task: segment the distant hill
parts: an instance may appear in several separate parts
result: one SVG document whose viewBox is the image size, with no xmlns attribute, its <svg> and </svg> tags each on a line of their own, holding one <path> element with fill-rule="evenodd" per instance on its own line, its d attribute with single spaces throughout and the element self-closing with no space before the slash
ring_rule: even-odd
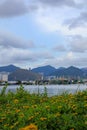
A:
<svg viewBox="0 0 87 130">
<path fill-rule="evenodd" d="M 87 73 L 87 68 L 81 68 L 81 70 L 86 73 Z"/>
<path fill-rule="evenodd" d="M 10 65 L 6 66 L 0 67 L 0 72 L 13 72 L 19 69 L 20 69 L 20 68 L 13 65 Z"/>
<path fill-rule="evenodd" d="M 55 71 L 56 71 L 56 68 L 53 67 L 49 65 L 45 66 L 39 67 L 32 69 L 32 72 L 41 73 L 43 73 L 44 76 L 48 76 L 49 75 Z"/>
<path fill-rule="evenodd" d="M 60 67 L 56 70 L 63 70 L 67 68 L 64 67 Z"/>
<path fill-rule="evenodd" d="M 67 68 L 62 69 L 58 69 L 50 75 L 54 75 L 60 77 L 60 76 L 63 77 L 61 76 L 68 77 L 84 77 L 84 72 L 80 69 L 72 66 Z"/>
<path fill-rule="evenodd" d="M 87 68 L 83 68 L 81 69 L 84 73 L 85 74 L 83 75 L 87 77 Z"/>
<path fill-rule="evenodd" d="M 41 75 L 38 74 L 28 70 L 22 69 L 20 69 L 10 74 L 8 78 L 9 81 L 26 81 L 33 80 L 37 80 L 41 78 Z"/>
<path fill-rule="evenodd" d="M 64 70 L 66 70 L 66 68 L 61 68 L 61 67 L 57 69 L 55 71 L 49 75 L 50 76 L 62 76 L 64 74 Z"/>
<path fill-rule="evenodd" d="M 9 75 L 9 80 L 32 80 L 36 79 L 35 80 L 40 78 L 40 73 L 41 73 L 45 76 L 54 76 L 63 77 L 61 76 L 68 77 L 78 77 L 87 78 L 87 68 L 82 68 L 80 69 L 76 67 L 72 66 L 71 66 L 67 68 L 61 67 L 57 69 L 56 68 L 49 65 L 45 66 L 38 67 L 31 70 L 32 71 L 26 70 L 24 70 L 19 67 L 17 67 L 13 65 L 7 65 L 9 66 L 4 66 L 0 67 L 0 72 L 8 72 L 13 73 Z"/>
</svg>

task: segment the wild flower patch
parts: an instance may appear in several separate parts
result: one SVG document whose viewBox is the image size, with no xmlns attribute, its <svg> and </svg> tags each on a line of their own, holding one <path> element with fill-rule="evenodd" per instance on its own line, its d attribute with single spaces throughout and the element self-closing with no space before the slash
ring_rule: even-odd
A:
<svg viewBox="0 0 87 130">
<path fill-rule="evenodd" d="M 64 94 L 57 96 L 48 97 L 46 93 L 46 88 L 44 94 L 30 94 L 29 92 L 25 91 L 23 87 L 22 86 L 14 93 L 11 92 L 5 93 L 5 87 L 4 89 L 0 94 L 0 130 L 86 130 L 87 128 L 87 90 L 86 90 L 82 92 L 78 92 L 74 94 Z"/>
</svg>

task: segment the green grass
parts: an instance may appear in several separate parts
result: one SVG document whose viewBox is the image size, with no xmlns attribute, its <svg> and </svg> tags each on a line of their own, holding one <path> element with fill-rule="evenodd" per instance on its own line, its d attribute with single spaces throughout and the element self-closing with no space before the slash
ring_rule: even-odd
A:
<svg viewBox="0 0 87 130">
<path fill-rule="evenodd" d="M 43 130 L 86 130 L 87 128 L 87 90 L 86 90 L 82 92 L 78 92 L 74 94 L 67 94 L 67 93 L 57 96 L 48 97 L 46 91 L 46 87 L 44 94 L 30 94 L 29 92 L 25 91 L 23 87 L 21 86 L 15 93 L 9 92 L 7 94 L 5 93 L 6 87 L 1 91 L 0 96 L 0 130 Z M 27 127 L 31 124 L 36 126 L 35 128 Z"/>
</svg>

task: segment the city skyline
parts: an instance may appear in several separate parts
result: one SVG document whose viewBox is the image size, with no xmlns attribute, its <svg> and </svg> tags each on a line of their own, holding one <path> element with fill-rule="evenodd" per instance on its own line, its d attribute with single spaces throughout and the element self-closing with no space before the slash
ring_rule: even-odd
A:
<svg viewBox="0 0 87 130">
<path fill-rule="evenodd" d="M 61 66 L 65 67 L 72 66 L 83 67 L 87 67 L 87 1 L 83 0 L 1 0 L 0 3 L 0 66 L 5 66 L 11 64 L 22 67 L 23 68 L 30 68 L 28 67 L 34 68 L 40 66 L 50 65 L 55 67 L 59 67 Z"/>
</svg>

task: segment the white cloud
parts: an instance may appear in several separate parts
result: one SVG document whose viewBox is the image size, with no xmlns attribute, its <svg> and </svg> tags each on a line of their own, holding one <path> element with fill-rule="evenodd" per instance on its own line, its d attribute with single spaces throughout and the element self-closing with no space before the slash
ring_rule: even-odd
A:
<svg viewBox="0 0 87 130">
<path fill-rule="evenodd" d="M 60 44 L 62 45 L 55 45 L 57 46 L 53 47 L 53 51 L 59 52 L 63 52 L 67 51 L 67 49 L 64 45 Z"/>
<path fill-rule="evenodd" d="M 70 30 L 76 28 L 83 28 L 87 27 L 87 11 L 85 12 L 81 12 L 79 16 L 75 18 L 76 17 L 66 20 L 66 24 Z"/>
<path fill-rule="evenodd" d="M 80 7 L 80 3 L 76 2 L 78 1 L 72 0 L 37 0 L 37 2 L 38 2 L 42 5 L 50 7 L 60 7 L 58 8 L 63 7 L 65 6 L 66 7 L 72 7 L 76 8 Z"/>
<path fill-rule="evenodd" d="M 77 26 L 78 25 L 75 23 L 77 27 L 76 28 L 71 25 L 70 26 L 72 26 L 72 29 L 69 28 L 69 25 L 69 24 L 73 24 L 72 21 L 72 17 L 76 17 L 76 20 L 81 12 L 81 10 L 65 8 L 64 9 L 63 11 L 61 8 L 55 9 L 52 10 L 52 8 L 50 9 L 44 9 L 40 7 L 37 12 L 37 15 L 36 13 L 34 18 L 39 28 L 40 28 L 45 32 L 52 33 L 57 32 L 55 33 L 59 33 L 64 36 L 69 35 L 79 35 L 86 36 L 87 34 L 87 30 L 86 28 L 87 26 L 83 26 L 83 24 L 80 26 Z M 84 19 L 82 19 L 83 15 L 82 15 L 80 19 L 82 20 L 80 21 L 86 21 L 86 14 L 84 14 Z M 68 23 L 70 22 L 65 19 L 68 19 L 72 22 L 70 23 Z M 78 24 L 79 25 L 79 22 Z"/>
<path fill-rule="evenodd" d="M 17 48 L 24 48 L 22 49 L 26 48 L 24 49 L 29 48 L 33 48 L 35 46 L 33 42 L 31 41 L 27 41 L 20 37 L 14 35 L 8 32 L 1 32 L 0 30 L 0 46 L 2 46 L 6 48 L 12 47 Z"/>
<path fill-rule="evenodd" d="M 26 6 L 23 1 L 24 0 L 3 0 L 5 1 L 2 0 L 2 3 L 0 3 L 0 17 L 3 17 L 1 18 L 6 17 L 13 17 L 13 16 L 25 14 L 28 10 Z"/>
<path fill-rule="evenodd" d="M 0 17 L 2 18 L 6 18 L 15 17 L 23 15 L 27 13 L 33 12 L 33 11 L 38 9 L 38 7 L 32 3 L 27 1 L 28 0 L 0 0 Z"/>
<path fill-rule="evenodd" d="M 76 53 L 81 52 L 83 52 L 81 53 L 86 52 L 87 52 L 87 37 L 77 36 L 72 36 L 70 39 L 69 45 L 71 50 L 74 52 L 78 52 Z"/>
<path fill-rule="evenodd" d="M 65 53 L 63 56 L 62 54 L 60 58 L 60 55 L 59 57 L 55 57 L 54 60 L 50 59 L 49 60 L 45 60 L 44 65 L 47 65 L 48 63 L 56 67 L 57 68 L 62 66 L 63 67 L 75 66 L 80 67 L 86 67 L 87 63 L 87 56 L 86 58 L 87 53 L 84 53 L 83 55 L 79 53 L 79 54 L 71 52 L 67 52 L 69 53 Z"/>
<path fill-rule="evenodd" d="M 51 54 L 49 54 L 51 53 L 47 51 L 39 52 L 34 51 L 36 50 L 31 50 L 27 48 L 25 49 L 22 48 L 18 49 L 20 48 L 15 48 L 13 47 L 7 48 L 0 46 L 0 51 L 1 49 L 0 54 L 0 63 L 4 65 L 5 64 L 12 64 L 10 63 L 15 64 L 19 64 L 19 66 L 23 66 L 25 63 L 27 66 L 28 62 L 30 65 L 30 63 L 35 64 L 41 62 L 39 61 L 43 62 L 41 61 L 48 59 L 53 59 L 53 55 Z M 3 58 L 4 56 L 4 60 Z"/>
</svg>

